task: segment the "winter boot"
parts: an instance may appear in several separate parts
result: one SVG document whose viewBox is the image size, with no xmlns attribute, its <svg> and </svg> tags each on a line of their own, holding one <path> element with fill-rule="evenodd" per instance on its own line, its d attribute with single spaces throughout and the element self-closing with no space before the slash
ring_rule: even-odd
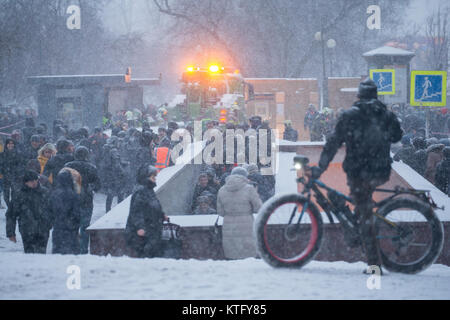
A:
<svg viewBox="0 0 450 320">
<path fill-rule="evenodd" d="M 373 266 L 378 267 L 380 271 L 380 275 L 382 275 L 381 260 L 378 244 L 376 240 L 375 230 L 371 219 L 364 222 L 366 223 L 361 224 L 361 238 L 364 250 L 366 254 L 368 267 Z M 363 271 L 367 274 L 367 269 Z"/>
</svg>

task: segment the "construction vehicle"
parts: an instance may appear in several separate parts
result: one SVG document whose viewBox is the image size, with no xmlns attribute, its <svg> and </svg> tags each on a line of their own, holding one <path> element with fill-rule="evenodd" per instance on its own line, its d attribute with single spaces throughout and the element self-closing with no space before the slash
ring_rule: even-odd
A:
<svg viewBox="0 0 450 320">
<path fill-rule="evenodd" d="M 177 121 L 183 121 L 188 122 L 198 120 L 209 121 L 207 120 L 216 121 L 223 124 L 230 123 L 238 124 L 247 121 L 246 106 L 246 102 L 253 99 L 253 86 L 245 81 L 239 71 L 228 67 L 224 67 L 217 64 L 212 64 L 207 67 L 200 67 L 188 66 L 181 76 L 182 86 L 181 92 L 186 96 L 183 104 L 179 104 L 170 110 L 171 118 Z"/>
</svg>

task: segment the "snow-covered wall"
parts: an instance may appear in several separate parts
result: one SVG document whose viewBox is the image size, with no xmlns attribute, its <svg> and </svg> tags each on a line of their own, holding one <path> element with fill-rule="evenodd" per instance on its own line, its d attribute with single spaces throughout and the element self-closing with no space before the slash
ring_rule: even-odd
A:
<svg viewBox="0 0 450 320">
<path fill-rule="evenodd" d="M 155 190 L 164 210 L 170 217 L 172 222 L 185 227 L 213 227 L 218 215 L 202 215 L 196 216 L 183 214 L 188 212 L 191 204 L 194 182 L 200 171 L 200 165 L 186 164 L 178 164 L 161 171 L 157 178 L 157 186 Z M 403 162 L 394 162 L 392 166 L 400 180 L 393 181 L 418 190 L 429 190 L 433 199 L 439 207 L 445 207 L 445 210 L 436 210 L 438 217 L 443 221 L 450 221 L 450 198 L 444 194 Z M 298 190 L 296 182 L 296 172 L 292 171 L 293 165 L 293 158 L 297 152 L 279 152 L 278 164 L 276 174 L 276 184 L 275 189 L 277 194 L 286 193 L 294 193 Z M 88 230 L 124 229 L 128 215 L 131 196 L 115 206 L 112 210 L 89 227 Z M 299 147 L 301 151 L 309 156 L 311 164 L 317 161 L 324 142 L 289 142 L 282 140 L 277 142 L 280 146 Z M 340 162 L 345 154 L 344 149 L 340 149 L 333 162 Z M 197 153 L 185 154 L 183 161 L 179 159 L 178 163 L 185 163 Z M 329 221 L 324 215 L 324 223 Z M 221 218 L 218 223 L 221 224 Z"/>
</svg>

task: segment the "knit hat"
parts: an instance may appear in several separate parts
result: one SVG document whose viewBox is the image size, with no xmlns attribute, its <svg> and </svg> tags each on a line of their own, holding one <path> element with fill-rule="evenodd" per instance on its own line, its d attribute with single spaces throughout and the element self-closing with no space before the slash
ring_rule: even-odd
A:
<svg viewBox="0 0 450 320">
<path fill-rule="evenodd" d="M 41 139 L 39 135 L 32 135 L 30 139 L 30 142 L 40 142 Z"/>
<path fill-rule="evenodd" d="M 368 78 L 367 78 L 359 84 L 358 93 L 358 98 L 363 99 L 376 99 L 377 97 L 377 87 L 375 83 L 372 79 Z"/>
<path fill-rule="evenodd" d="M 26 170 L 24 175 L 23 178 L 23 183 L 29 182 L 30 181 L 34 181 L 39 179 L 39 175 L 34 171 L 30 170 Z"/>
<path fill-rule="evenodd" d="M 249 176 L 248 175 L 248 171 L 245 168 L 241 167 L 236 167 L 231 171 L 231 175 L 241 175 L 245 177 Z"/>
</svg>

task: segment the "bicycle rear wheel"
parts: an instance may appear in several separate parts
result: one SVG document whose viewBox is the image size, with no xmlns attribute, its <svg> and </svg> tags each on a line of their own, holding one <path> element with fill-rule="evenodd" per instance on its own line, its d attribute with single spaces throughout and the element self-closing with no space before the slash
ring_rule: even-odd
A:
<svg viewBox="0 0 450 320">
<path fill-rule="evenodd" d="M 263 260 L 273 267 L 283 267 L 300 268 L 314 258 L 321 246 L 323 233 L 323 224 L 321 216 L 316 207 L 310 202 L 305 209 L 306 198 L 298 194 L 289 194 L 273 197 L 266 202 L 259 211 L 254 226 L 258 252 Z"/>
<path fill-rule="evenodd" d="M 395 199 L 382 206 L 376 213 L 377 218 L 375 223 L 376 233 L 383 265 L 387 269 L 391 271 L 412 274 L 417 273 L 425 269 L 437 260 L 443 247 L 443 226 L 430 205 L 422 201 L 414 199 Z"/>
</svg>

